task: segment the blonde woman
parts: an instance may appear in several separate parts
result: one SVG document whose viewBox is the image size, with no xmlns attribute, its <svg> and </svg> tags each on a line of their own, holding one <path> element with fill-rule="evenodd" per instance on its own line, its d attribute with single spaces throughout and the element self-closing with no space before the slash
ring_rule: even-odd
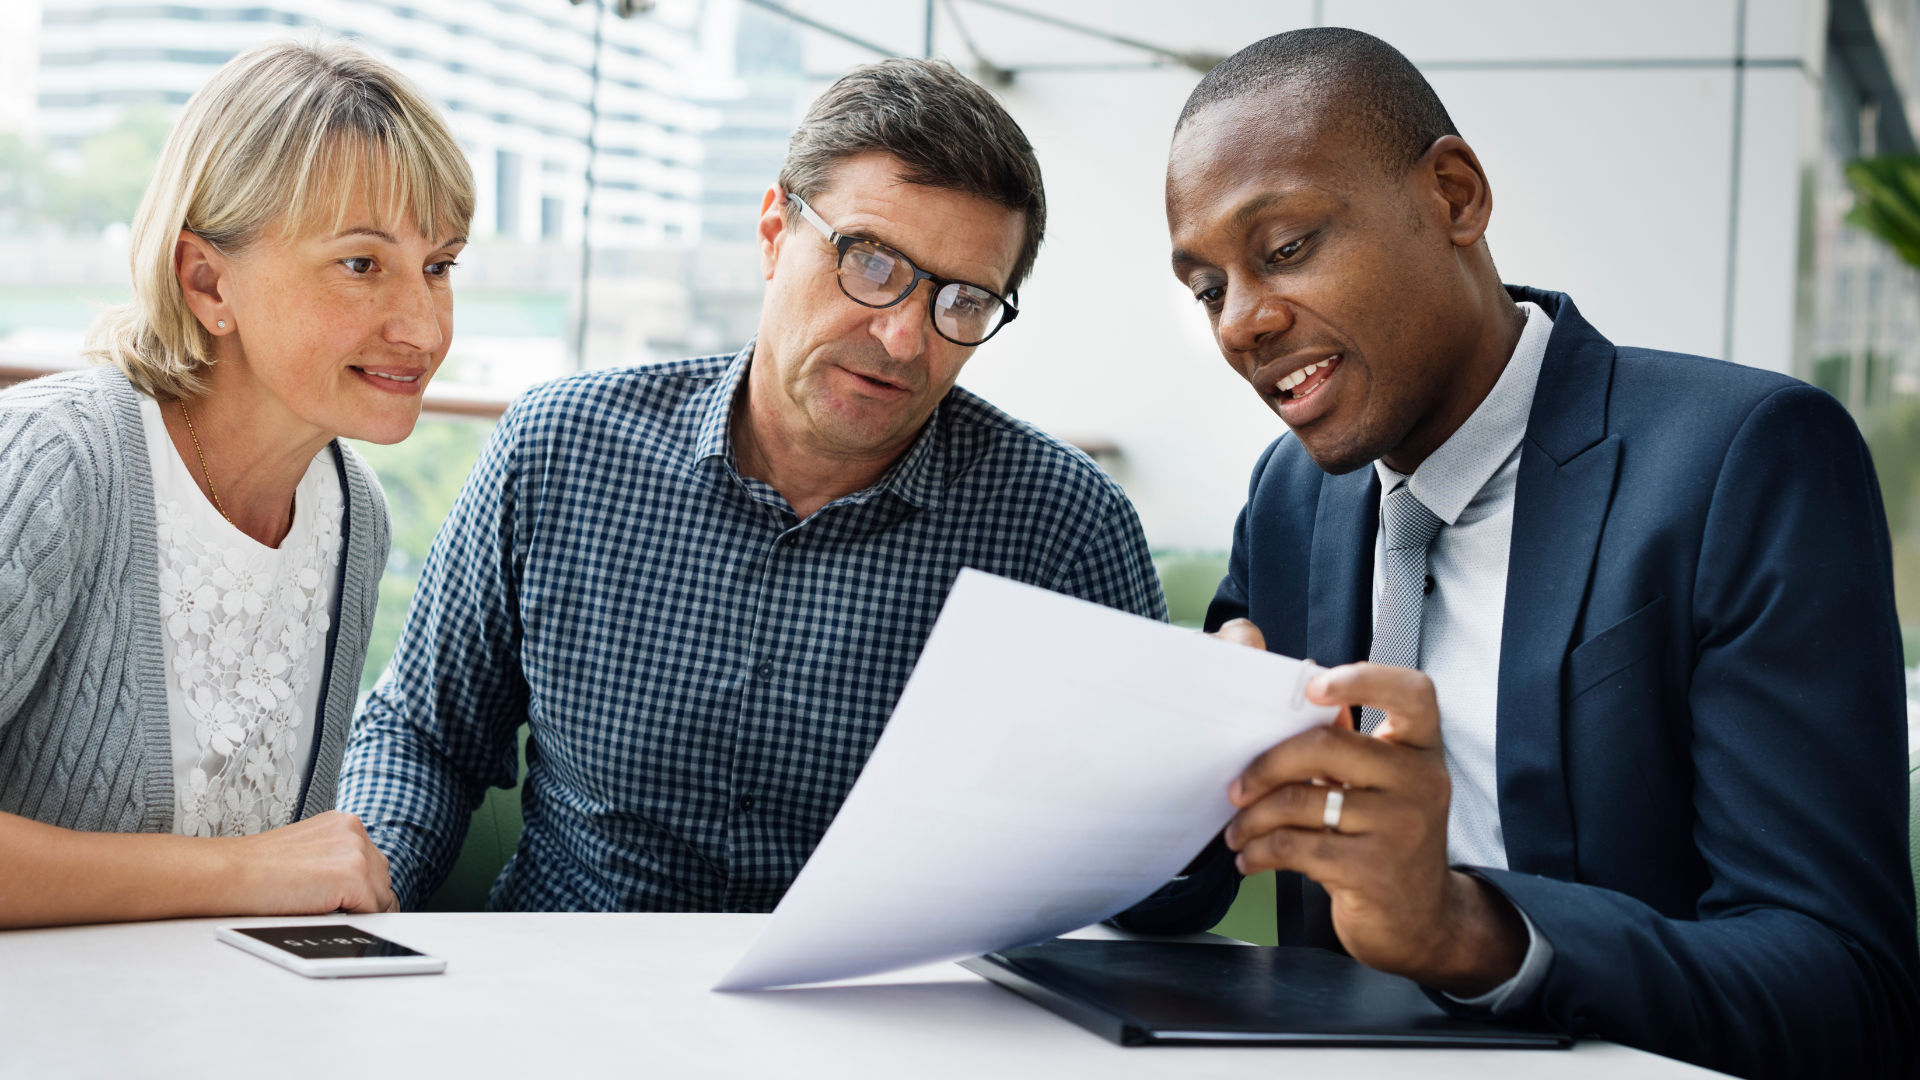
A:
<svg viewBox="0 0 1920 1080">
<path fill-rule="evenodd" d="M 449 274 L 475 205 L 469 168 L 431 105 L 403 77 L 349 44 L 275 43 L 236 56 L 189 103 L 173 131 L 133 225 L 133 302 L 101 316 L 89 339 L 97 367 L 0 392 L 0 866 L 0 927 L 207 915 L 376 911 L 394 907 L 386 865 L 357 820 L 330 810 L 390 536 L 383 496 L 372 474 L 341 438 L 393 443 L 412 432 L 425 386 L 446 354 L 452 330 Z"/>
</svg>

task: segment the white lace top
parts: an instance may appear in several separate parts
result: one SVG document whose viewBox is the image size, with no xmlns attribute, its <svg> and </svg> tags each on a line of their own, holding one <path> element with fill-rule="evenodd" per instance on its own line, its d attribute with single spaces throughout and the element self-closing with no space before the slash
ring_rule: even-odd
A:
<svg viewBox="0 0 1920 1080">
<path fill-rule="evenodd" d="M 313 740 L 341 542 L 343 496 L 330 455 L 322 450 L 297 486 L 293 526 L 278 549 L 268 549 L 227 522 L 201 491 L 166 431 L 157 401 L 147 398 L 140 405 L 155 497 L 162 627 L 176 792 L 173 833 L 194 836 L 244 836 L 289 823 L 296 809 Z"/>
</svg>

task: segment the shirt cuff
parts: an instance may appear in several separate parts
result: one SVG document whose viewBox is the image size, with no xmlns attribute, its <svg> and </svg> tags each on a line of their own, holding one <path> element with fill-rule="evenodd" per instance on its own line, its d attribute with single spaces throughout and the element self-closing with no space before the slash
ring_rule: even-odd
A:
<svg viewBox="0 0 1920 1080">
<path fill-rule="evenodd" d="M 1521 967 L 1513 977 L 1486 993 L 1472 998 L 1463 998 L 1450 994 L 1444 995 L 1450 1000 L 1469 1007 L 1486 1009 L 1495 1014 L 1502 1012 L 1510 1005 L 1524 1001 L 1544 980 L 1554 956 L 1553 946 L 1536 928 L 1527 914 L 1516 906 L 1527 928 L 1529 945 Z"/>
</svg>

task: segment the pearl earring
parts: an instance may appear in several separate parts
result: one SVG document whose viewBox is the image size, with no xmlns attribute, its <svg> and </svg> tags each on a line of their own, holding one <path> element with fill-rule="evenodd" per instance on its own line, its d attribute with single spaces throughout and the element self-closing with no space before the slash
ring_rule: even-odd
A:
<svg viewBox="0 0 1920 1080">
<path fill-rule="evenodd" d="M 217 320 L 217 327 L 220 329 L 225 329 L 227 324 L 225 320 Z"/>
</svg>

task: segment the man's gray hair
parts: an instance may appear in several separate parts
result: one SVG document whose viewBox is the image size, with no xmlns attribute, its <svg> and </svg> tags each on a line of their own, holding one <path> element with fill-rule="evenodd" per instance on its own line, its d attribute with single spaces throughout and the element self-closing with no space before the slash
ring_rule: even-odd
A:
<svg viewBox="0 0 1920 1080">
<path fill-rule="evenodd" d="M 881 151 L 901 162 L 900 181 L 966 193 L 1025 214 L 1025 232 L 1019 255 L 1004 287 L 1012 293 L 1031 271 L 1044 233 L 1045 202 L 1039 163 L 1024 133 L 993 95 L 945 61 L 896 58 L 856 68 L 834 83 L 814 102 L 791 138 L 779 179 L 782 189 L 809 201 L 830 187 L 837 164 L 859 154 Z"/>
</svg>

